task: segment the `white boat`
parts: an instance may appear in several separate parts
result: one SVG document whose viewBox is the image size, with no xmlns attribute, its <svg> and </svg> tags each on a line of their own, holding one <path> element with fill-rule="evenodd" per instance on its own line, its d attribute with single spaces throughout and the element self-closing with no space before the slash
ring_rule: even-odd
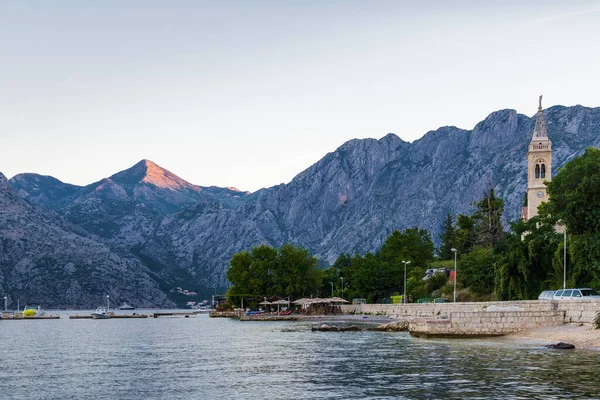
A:
<svg viewBox="0 0 600 400">
<path fill-rule="evenodd" d="M 40 305 L 26 305 L 23 311 L 23 316 L 28 317 L 34 317 L 44 316 L 46 312 L 42 309 Z"/>
<path fill-rule="evenodd" d="M 125 302 L 119 307 L 117 308 L 120 310 L 134 310 L 137 308 L 133 306 L 128 304 L 129 303 Z"/>
<path fill-rule="evenodd" d="M 110 318 L 110 314 L 107 309 L 108 308 L 103 307 L 99 307 L 91 314 L 93 319 L 108 319 Z"/>
</svg>

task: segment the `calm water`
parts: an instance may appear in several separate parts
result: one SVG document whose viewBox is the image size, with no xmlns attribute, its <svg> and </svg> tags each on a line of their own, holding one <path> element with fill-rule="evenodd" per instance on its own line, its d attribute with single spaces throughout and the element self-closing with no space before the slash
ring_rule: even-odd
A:
<svg viewBox="0 0 600 400">
<path fill-rule="evenodd" d="M 0 321 L 0 398 L 16 399 L 331 399 L 461 399 L 600 398 L 600 352 L 550 350 L 533 343 L 515 343 L 505 339 L 482 341 L 415 339 L 404 333 L 355 332 L 337 333 L 310 333 L 311 324 L 284 322 L 249 323 L 223 319 L 210 319 L 205 314 L 195 318 L 170 318 L 127 320 L 70 320 L 62 313 L 63 319 L 42 321 Z"/>
</svg>

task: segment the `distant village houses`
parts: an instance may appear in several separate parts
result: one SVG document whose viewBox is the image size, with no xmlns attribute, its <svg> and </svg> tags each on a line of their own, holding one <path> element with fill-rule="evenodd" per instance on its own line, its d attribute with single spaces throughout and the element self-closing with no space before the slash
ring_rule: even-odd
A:
<svg viewBox="0 0 600 400">
<path fill-rule="evenodd" d="M 177 287 L 176 289 L 177 293 L 182 294 L 188 296 L 197 296 L 197 292 L 189 291 L 186 289 L 182 289 L 181 287 Z"/>
</svg>

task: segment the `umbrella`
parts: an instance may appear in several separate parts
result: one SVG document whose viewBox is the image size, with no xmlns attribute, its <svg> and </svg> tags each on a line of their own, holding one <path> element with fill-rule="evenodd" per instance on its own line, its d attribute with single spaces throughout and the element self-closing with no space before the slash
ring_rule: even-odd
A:
<svg viewBox="0 0 600 400">
<path fill-rule="evenodd" d="M 276 303 L 272 303 L 268 301 L 262 301 L 264 302 L 260 302 L 259 305 L 271 305 Z"/>
<path fill-rule="evenodd" d="M 348 303 L 350 302 L 342 298 L 336 297 L 334 297 L 329 300 L 333 303 Z"/>
</svg>

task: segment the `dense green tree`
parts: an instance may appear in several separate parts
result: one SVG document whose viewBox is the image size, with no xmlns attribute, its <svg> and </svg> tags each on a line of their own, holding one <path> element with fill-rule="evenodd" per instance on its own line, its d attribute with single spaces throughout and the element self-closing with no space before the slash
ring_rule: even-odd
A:
<svg viewBox="0 0 600 400">
<path fill-rule="evenodd" d="M 456 233 L 452 216 L 448 212 L 443 228 L 443 233 L 439 236 L 442 240 L 439 251 L 438 255 L 441 260 L 449 260 L 454 258 L 454 254 L 450 249 L 455 248 L 456 244 Z"/>
<path fill-rule="evenodd" d="M 317 260 L 305 249 L 286 244 L 278 250 L 272 247 L 264 245 L 257 246 L 251 250 L 234 254 L 230 262 L 230 266 L 226 272 L 226 277 L 233 284 L 228 291 L 229 302 L 233 304 L 240 304 L 242 298 L 255 302 L 261 298 L 275 296 L 286 297 L 290 296 L 294 298 L 315 294 L 319 288 L 322 278 L 322 272 L 316 268 Z"/>
<path fill-rule="evenodd" d="M 323 271 L 316 269 L 317 259 L 311 255 L 307 249 L 296 247 L 291 244 L 285 244 L 279 250 L 276 266 L 276 272 L 274 275 L 277 281 L 273 288 L 273 292 L 285 296 L 289 296 L 296 298 L 314 293 L 320 286 Z"/>
<path fill-rule="evenodd" d="M 412 265 L 425 266 L 433 259 L 434 245 L 427 230 L 416 228 L 406 228 L 403 232 L 395 230 L 385 241 L 378 255 L 378 259 L 384 262 L 397 265 L 402 265 L 401 261 L 411 261 Z"/>
<path fill-rule="evenodd" d="M 549 196 L 549 201 L 540 207 L 540 214 L 545 216 L 552 222 L 557 221 L 566 226 L 568 241 L 568 252 L 570 256 L 567 268 L 569 284 L 573 286 L 585 286 L 600 287 L 600 150 L 595 148 L 588 148 L 583 155 L 572 160 L 563 166 L 555 177 L 547 185 Z M 562 262 L 555 260 L 555 270 L 562 271 Z"/>
<path fill-rule="evenodd" d="M 353 257 L 352 264 L 353 273 L 350 275 L 352 279 L 347 279 L 348 288 L 348 295 L 354 297 L 366 298 L 368 302 L 375 302 L 380 298 L 388 296 L 394 291 L 398 291 L 398 283 L 400 279 L 397 270 L 391 269 L 389 263 L 381 262 L 371 253 L 367 253 L 364 257 L 358 256 Z"/>
<path fill-rule="evenodd" d="M 470 251 L 473 247 L 475 245 L 476 239 L 475 221 L 472 217 L 467 215 L 459 214 L 457 217 L 457 227 L 455 231 L 455 237 L 456 247 L 455 247 L 460 255 L 464 254 Z"/>
<path fill-rule="evenodd" d="M 588 148 L 583 156 L 576 158 L 563 166 L 558 173 L 547 186 L 550 201 L 544 205 L 541 212 L 551 215 L 557 220 L 561 220 L 566 224 L 568 232 L 576 235 L 583 234 L 600 234 L 600 149 Z"/>
<path fill-rule="evenodd" d="M 476 235 L 475 244 L 489 248 L 493 248 L 505 239 L 506 235 L 503 229 L 501 220 L 504 207 L 504 201 L 496 196 L 492 187 L 489 192 L 485 197 L 475 204 L 477 208 L 473 215 L 474 225 Z"/>
<path fill-rule="evenodd" d="M 457 268 L 457 281 L 461 286 L 470 288 L 472 292 L 488 294 L 492 293 L 494 289 L 495 271 L 495 265 L 498 260 L 493 249 L 482 246 L 475 246 L 469 253 L 465 254 L 461 257 L 460 264 Z"/>
<path fill-rule="evenodd" d="M 337 294 L 340 287 L 340 278 L 344 277 L 344 297 L 348 299 L 357 298 L 366 298 L 369 302 L 374 302 L 384 297 L 388 297 L 395 292 L 402 293 L 404 289 L 404 266 L 402 261 L 411 261 L 407 270 L 408 275 L 415 269 L 423 268 L 419 274 L 421 280 L 424 269 L 433 258 L 434 246 L 427 231 L 416 228 L 410 228 L 401 232 L 396 230 L 387 238 L 382 247 L 376 254 L 368 253 L 363 256 L 356 253 L 352 256 L 344 253 L 337 259 L 333 266 L 324 272 L 321 288 L 321 293 L 330 293 L 331 289 L 330 281 L 335 283 Z"/>
</svg>

